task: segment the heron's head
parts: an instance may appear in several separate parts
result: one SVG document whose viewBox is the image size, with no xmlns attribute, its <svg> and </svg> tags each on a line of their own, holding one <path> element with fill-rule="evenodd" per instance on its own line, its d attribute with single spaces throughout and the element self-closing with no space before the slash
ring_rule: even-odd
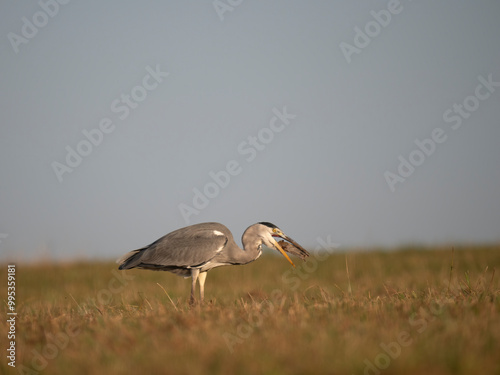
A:
<svg viewBox="0 0 500 375">
<path fill-rule="evenodd" d="M 278 251 L 295 267 L 295 265 L 289 257 L 287 252 L 298 256 L 305 259 L 309 254 L 304 248 L 287 235 L 279 228 L 275 225 L 269 222 L 260 222 L 249 227 L 244 234 L 244 239 L 247 232 L 251 236 L 255 236 L 266 246 L 272 249 L 276 249 Z M 277 242 L 275 238 L 281 238 L 286 241 L 288 241 L 287 246 L 282 246 Z"/>
</svg>

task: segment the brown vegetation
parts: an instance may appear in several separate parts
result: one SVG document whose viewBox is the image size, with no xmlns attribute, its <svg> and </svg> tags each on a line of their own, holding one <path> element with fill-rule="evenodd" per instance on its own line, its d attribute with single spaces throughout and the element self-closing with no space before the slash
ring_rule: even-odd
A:
<svg viewBox="0 0 500 375">
<path fill-rule="evenodd" d="M 16 265 L 16 300 L 18 313 L 16 328 L 16 369 L 10 369 L 4 356 L 0 363 L 1 373 L 92 374 L 209 374 L 213 373 L 254 374 L 439 374 L 500 373 L 500 274 L 500 249 L 497 245 L 454 249 L 424 249 L 416 248 L 393 252 L 354 252 L 312 255 L 306 263 L 298 262 L 295 270 L 280 257 L 268 255 L 249 265 L 219 268 L 208 273 L 204 305 L 190 307 L 188 301 L 190 282 L 169 273 L 138 270 L 118 272 L 114 263 L 87 262 L 68 264 Z M 6 343 L 7 332 L 4 323 L 0 328 L 1 343 Z M 0 268 L 0 280 L 6 280 L 7 265 Z M 6 296 L 5 285 L 1 295 Z"/>
</svg>

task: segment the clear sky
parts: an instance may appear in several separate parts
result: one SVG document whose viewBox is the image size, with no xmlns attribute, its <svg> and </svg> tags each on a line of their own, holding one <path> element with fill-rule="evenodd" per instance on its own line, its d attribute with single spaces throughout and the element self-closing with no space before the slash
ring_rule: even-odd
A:
<svg viewBox="0 0 500 375">
<path fill-rule="evenodd" d="M 126 251 L 144 246 L 176 228 L 200 222 L 217 221 L 229 226 L 238 242 L 245 227 L 259 221 L 271 221 L 305 247 L 318 247 L 318 238 L 328 238 L 346 248 L 353 246 L 390 246 L 416 242 L 425 244 L 500 241 L 500 2 L 496 1 L 257 1 L 66 1 L 44 0 L 37 2 L 8 1 L 2 5 L 0 28 L 0 117 L 0 250 L 3 258 L 116 258 Z"/>
</svg>

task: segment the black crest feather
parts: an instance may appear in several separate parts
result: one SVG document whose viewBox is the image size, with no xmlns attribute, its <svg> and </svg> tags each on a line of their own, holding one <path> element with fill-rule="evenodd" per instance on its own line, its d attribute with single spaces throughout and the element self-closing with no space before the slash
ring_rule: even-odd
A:
<svg viewBox="0 0 500 375">
<path fill-rule="evenodd" d="M 259 224 L 264 225 L 271 228 L 278 228 L 277 226 L 269 222 L 259 222 Z"/>
</svg>

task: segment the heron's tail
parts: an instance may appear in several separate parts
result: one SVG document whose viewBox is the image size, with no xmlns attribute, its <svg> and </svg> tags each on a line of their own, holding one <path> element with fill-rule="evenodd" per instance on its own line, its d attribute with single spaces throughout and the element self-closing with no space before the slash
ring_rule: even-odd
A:
<svg viewBox="0 0 500 375">
<path fill-rule="evenodd" d="M 142 251 L 146 249 L 146 247 L 140 249 L 134 250 L 127 253 L 116 261 L 117 264 L 119 264 L 119 270 L 129 269 L 134 268 L 138 263 L 139 265 L 139 260 L 142 254 Z"/>
</svg>

